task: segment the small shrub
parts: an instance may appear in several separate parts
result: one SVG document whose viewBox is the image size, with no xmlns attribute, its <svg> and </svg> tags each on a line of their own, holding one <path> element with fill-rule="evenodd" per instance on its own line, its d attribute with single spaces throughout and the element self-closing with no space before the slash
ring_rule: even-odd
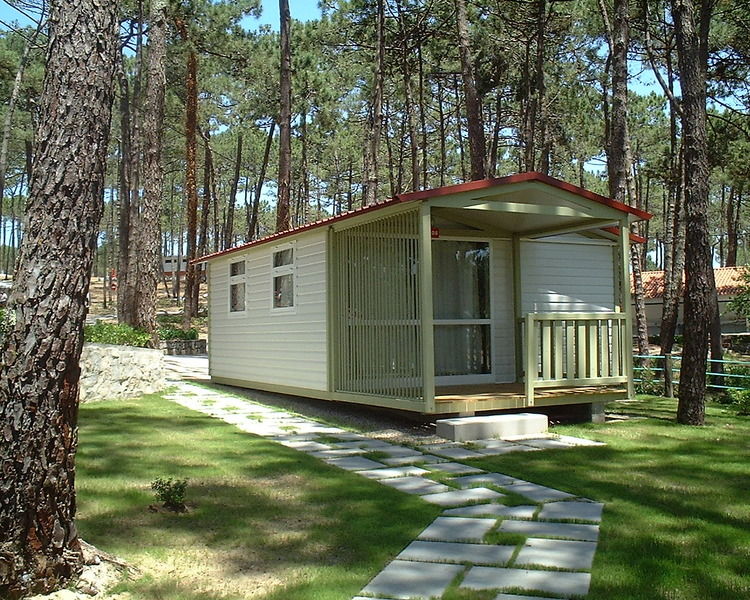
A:
<svg viewBox="0 0 750 600">
<path fill-rule="evenodd" d="M 663 379 L 656 379 L 648 372 L 642 371 L 637 374 L 641 381 L 635 381 L 634 386 L 635 392 L 638 394 L 660 396 L 664 395 L 664 383 Z"/>
<path fill-rule="evenodd" d="M 149 334 L 143 330 L 137 329 L 125 324 L 107 323 L 98 320 L 95 324 L 85 326 L 84 331 L 84 339 L 88 342 L 121 345 L 139 347 L 147 347 L 151 339 Z"/>
<path fill-rule="evenodd" d="M 739 416 L 750 416 L 750 390 L 731 390 L 728 395 L 732 400 L 731 406 Z"/>
<path fill-rule="evenodd" d="M 185 503 L 186 491 L 188 480 L 183 478 L 183 480 L 170 478 L 166 479 L 158 478 L 151 483 L 151 488 L 155 493 L 156 499 L 162 502 L 164 507 L 179 512 L 184 512 L 186 509 Z"/>
<path fill-rule="evenodd" d="M 159 328 L 159 336 L 160 340 L 198 340 L 198 332 L 196 328 L 191 328 L 187 330 L 184 330 L 180 328 L 169 326 Z"/>
</svg>

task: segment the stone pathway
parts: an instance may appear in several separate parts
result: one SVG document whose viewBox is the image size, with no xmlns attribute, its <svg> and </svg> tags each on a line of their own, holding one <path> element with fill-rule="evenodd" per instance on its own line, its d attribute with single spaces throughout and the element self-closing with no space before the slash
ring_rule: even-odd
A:
<svg viewBox="0 0 750 600">
<path fill-rule="evenodd" d="M 603 504 L 499 473 L 489 473 L 456 461 L 504 453 L 597 444 L 591 441 L 563 436 L 537 436 L 512 440 L 484 440 L 462 444 L 449 442 L 422 446 L 418 449 L 387 443 L 216 391 L 177 381 L 177 391 L 166 398 L 184 406 L 224 420 L 242 430 L 266 438 L 407 493 L 418 495 L 425 501 L 445 507 L 445 511 L 360 591 L 353 600 L 439 599 L 454 582 L 459 588 L 498 591 L 495 600 L 544 600 L 541 594 L 554 599 L 586 596 L 589 589 L 591 568 L 597 545 Z"/>
</svg>

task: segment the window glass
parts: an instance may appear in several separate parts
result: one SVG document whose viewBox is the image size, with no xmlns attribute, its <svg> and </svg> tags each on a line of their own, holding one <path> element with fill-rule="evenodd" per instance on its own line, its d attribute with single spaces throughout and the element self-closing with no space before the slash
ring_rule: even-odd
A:
<svg viewBox="0 0 750 600">
<path fill-rule="evenodd" d="M 273 253 L 273 266 L 274 268 L 293 264 L 293 248 L 288 248 Z"/>
<path fill-rule="evenodd" d="M 274 292 L 273 303 L 273 308 L 285 308 L 294 306 L 293 281 L 293 273 L 281 275 L 273 277 L 273 288 Z"/>
<path fill-rule="evenodd" d="M 230 312 L 241 312 L 245 310 L 245 282 L 230 284 Z"/>
<path fill-rule="evenodd" d="M 237 262 L 230 263 L 230 276 L 235 276 L 244 275 L 245 271 L 245 260 Z"/>
</svg>

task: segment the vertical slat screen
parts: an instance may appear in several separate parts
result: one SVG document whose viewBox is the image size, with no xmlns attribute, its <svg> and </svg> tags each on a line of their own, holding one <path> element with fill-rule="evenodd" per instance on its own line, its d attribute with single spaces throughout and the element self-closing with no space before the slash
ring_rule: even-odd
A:
<svg viewBox="0 0 750 600">
<path fill-rule="evenodd" d="M 335 391 L 419 401 L 422 396 L 421 336 L 420 329 L 418 216 L 416 212 L 407 212 L 333 233 L 334 269 L 333 301 L 335 326 L 334 341 L 337 345 L 334 387 Z"/>
</svg>

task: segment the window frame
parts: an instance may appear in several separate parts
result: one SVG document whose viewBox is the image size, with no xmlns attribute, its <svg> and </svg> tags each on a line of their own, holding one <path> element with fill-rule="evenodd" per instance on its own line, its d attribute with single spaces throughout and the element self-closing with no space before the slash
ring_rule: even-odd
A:
<svg viewBox="0 0 750 600">
<path fill-rule="evenodd" d="M 247 311 L 247 257 L 243 256 L 240 260 L 230 260 L 228 267 L 228 298 L 227 303 L 229 317 L 245 315 Z M 232 288 L 237 285 L 244 285 L 244 291 L 243 306 L 242 310 L 233 310 L 232 303 Z M 232 275 L 232 265 L 243 263 L 242 273 L 236 275 Z"/>
<path fill-rule="evenodd" d="M 297 250 L 295 241 L 273 247 L 270 256 L 271 277 L 270 278 L 270 309 L 272 313 L 296 313 L 298 297 L 297 290 L 297 278 L 296 274 L 297 260 Z M 292 296 L 292 306 L 277 307 L 275 303 L 275 282 L 276 278 L 290 274 L 292 278 L 291 292 Z M 292 258 L 290 263 L 279 266 L 274 266 L 274 259 L 277 254 L 287 250 L 292 250 Z"/>
</svg>

